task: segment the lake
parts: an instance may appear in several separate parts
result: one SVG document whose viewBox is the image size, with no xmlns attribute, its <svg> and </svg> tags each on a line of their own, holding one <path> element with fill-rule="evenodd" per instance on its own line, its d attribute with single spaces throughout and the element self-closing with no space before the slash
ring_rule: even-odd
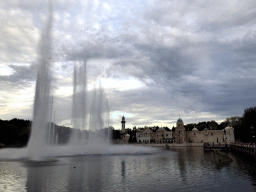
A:
<svg viewBox="0 0 256 192">
<path fill-rule="evenodd" d="M 37 163 L 22 160 L 18 161 L 0 161 L 0 191 L 6 192 L 11 191 L 113 191 L 205 191 L 233 191 L 256 191 L 256 166 L 255 159 L 244 154 L 240 155 L 229 152 L 228 154 L 234 161 L 226 165 L 217 165 L 213 152 L 204 152 L 203 148 L 199 147 L 188 147 L 186 148 L 175 148 L 168 150 L 159 149 L 158 153 L 151 154 L 129 155 L 101 155 L 66 157 L 56 158 L 55 161 L 49 161 Z"/>
</svg>

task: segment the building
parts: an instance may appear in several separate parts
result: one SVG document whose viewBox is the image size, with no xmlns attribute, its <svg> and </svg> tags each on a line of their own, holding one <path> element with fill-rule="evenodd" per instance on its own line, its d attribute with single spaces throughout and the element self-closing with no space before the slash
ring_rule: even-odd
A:
<svg viewBox="0 0 256 192">
<path fill-rule="evenodd" d="M 121 123 L 121 129 L 120 136 L 122 141 L 126 141 L 125 136 L 126 138 L 126 133 L 127 133 L 125 129 L 125 125 L 126 121 L 125 122 L 125 118 L 123 115 Z"/>
<path fill-rule="evenodd" d="M 121 132 L 123 132 L 124 134 L 125 130 L 125 126 L 126 120 L 125 122 L 125 117 L 123 115 L 121 123 Z"/>
<path fill-rule="evenodd" d="M 153 131 L 149 128 L 148 127 L 144 129 L 142 128 L 137 129 L 136 134 L 136 136 L 137 142 L 142 143 L 140 142 L 147 143 L 151 143 L 152 141 L 151 142 L 152 138 L 152 133 Z"/>
<path fill-rule="evenodd" d="M 228 126 L 223 130 L 210 130 L 206 128 L 202 131 L 197 131 L 199 130 L 195 127 L 191 130 L 193 131 L 186 131 L 182 119 L 179 118 L 177 121 L 176 125 L 177 125 L 175 129 L 174 134 L 175 143 L 204 143 L 208 142 L 213 143 L 230 143 L 235 142 L 234 132 L 234 128 Z"/>
<path fill-rule="evenodd" d="M 175 143 L 186 143 L 187 141 L 187 135 L 184 125 L 183 120 L 180 118 L 179 118 L 176 123 L 176 127 L 174 132 L 173 134 L 175 141 Z"/>
<path fill-rule="evenodd" d="M 167 129 L 163 128 L 156 129 L 155 127 L 150 127 L 138 128 L 137 130 L 135 126 L 132 131 L 136 131 L 136 139 L 138 143 L 173 143 L 171 142 L 180 143 L 203 143 L 207 142 L 214 143 L 230 143 L 235 142 L 234 133 L 234 128 L 228 126 L 223 130 L 210 130 L 206 128 L 202 131 L 197 131 L 199 130 L 195 127 L 190 131 L 186 131 L 183 120 L 179 117 L 176 123 L 176 127 L 172 130 Z M 122 126 L 121 135 L 122 140 L 128 142 L 129 140 L 130 135 L 128 136 L 128 132 L 125 128 L 125 118 L 123 115 L 121 123 Z"/>
</svg>

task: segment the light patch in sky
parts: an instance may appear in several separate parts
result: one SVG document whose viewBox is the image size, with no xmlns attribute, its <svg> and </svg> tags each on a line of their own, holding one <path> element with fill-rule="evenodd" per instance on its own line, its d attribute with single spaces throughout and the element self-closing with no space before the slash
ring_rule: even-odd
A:
<svg viewBox="0 0 256 192">
<path fill-rule="evenodd" d="M 71 86 L 61 86 L 63 87 L 58 87 L 58 88 L 55 92 L 55 96 L 61 97 L 65 97 L 70 96 L 73 94 L 73 87 Z"/>
<path fill-rule="evenodd" d="M 123 91 L 131 90 L 136 89 L 142 88 L 146 85 L 145 84 L 138 80 L 134 78 L 124 79 L 119 79 L 103 78 L 102 81 L 102 86 L 106 89 L 115 89 Z"/>
<path fill-rule="evenodd" d="M 4 98 L 0 98 L 3 99 L 7 102 L 5 102 L 6 108 L 2 108 L 1 114 L 4 114 L 11 113 L 16 117 L 17 117 L 16 113 L 17 114 L 21 113 L 19 112 L 26 109 L 31 109 L 31 114 L 25 114 L 29 116 L 28 118 L 31 119 L 32 117 L 32 111 L 33 109 L 31 107 L 34 100 L 34 86 L 29 86 L 31 87 L 28 87 L 18 91 L 14 94 L 9 94 L 7 98 L 9 99 Z"/>
<path fill-rule="evenodd" d="M 103 5 L 106 9 L 110 9 L 110 7 L 107 3 L 103 3 Z"/>
<path fill-rule="evenodd" d="M 121 118 L 123 115 L 126 119 L 127 118 L 133 117 L 133 114 L 129 113 L 127 113 L 119 111 L 115 111 L 111 112 L 111 118 L 112 120 L 116 120 L 120 119 L 121 122 Z"/>
<path fill-rule="evenodd" d="M 6 65 L 0 65 L 0 76 L 8 76 L 14 74 L 15 70 L 14 70 L 8 66 Z"/>
</svg>

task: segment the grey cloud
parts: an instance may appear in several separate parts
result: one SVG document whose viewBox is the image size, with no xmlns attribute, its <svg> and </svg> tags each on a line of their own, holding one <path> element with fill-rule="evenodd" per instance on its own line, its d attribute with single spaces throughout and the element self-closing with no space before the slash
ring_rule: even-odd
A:
<svg viewBox="0 0 256 192">
<path fill-rule="evenodd" d="M 0 76 L 0 79 L 6 81 L 19 84 L 30 83 L 36 79 L 38 69 L 37 66 L 38 65 L 32 64 L 30 66 L 26 66 L 12 65 L 7 65 L 15 71 L 14 74 L 7 76 Z"/>
</svg>

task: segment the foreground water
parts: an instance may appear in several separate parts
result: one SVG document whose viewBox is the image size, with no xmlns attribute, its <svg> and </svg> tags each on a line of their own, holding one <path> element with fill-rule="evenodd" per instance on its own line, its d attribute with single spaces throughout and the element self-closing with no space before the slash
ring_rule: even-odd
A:
<svg viewBox="0 0 256 192">
<path fill-rule="evenodd" d="M 220 165 L 216 164 L 213 152 L 204 152 L 202 148 L 176 148 L 168 151 L 158 149 L 159 153 L 144 155 L 112 155 L 106 156 L 101 155 L 68 157 L 56 158 L 57 161 L 42 162 L 38 163 L 26 161 L 4 161 L 0 162 L 0 191 L 64 191 L 256 191 L 256 166 L 255 160 L 247 157 L 242 157 L 236 154 L 229 153 L 228 155 L 233 159 L 233 162 L 227 165 Z"/>
</svg>

